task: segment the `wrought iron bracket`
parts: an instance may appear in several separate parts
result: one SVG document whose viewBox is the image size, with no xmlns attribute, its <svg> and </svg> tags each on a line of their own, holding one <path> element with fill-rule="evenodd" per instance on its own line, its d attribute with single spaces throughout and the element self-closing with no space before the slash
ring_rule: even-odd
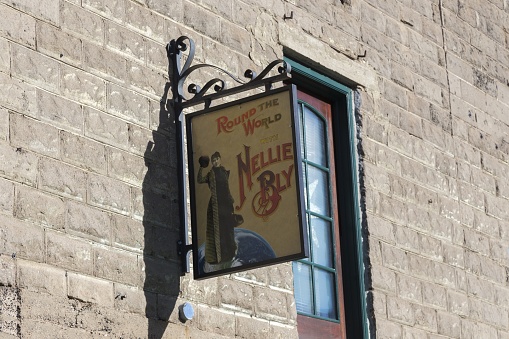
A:
<svg viewBox="0 0 509 339">
<path fill-rule="evenodd" d="M 195 53 L 195 45 L 193 40 L 186 36 L 182 36 L 177 39 L 171 40 L 166 47 L 169 66 L 168 70 L 171 83 L 172 97 L 167 99 L 166 105 L 174 111 L 175 116 L 177 139 L 177 155 L 180 162 L 178 166 L 180 200 L 179 205 L 180 221 L 181 225 L 180 239 L 177 243 L 177 249 L 181 262 L 181 274 L 190 272 L 189 253 L 192 249 L 192 245 L 188 243 L 189 228 L 187 214 L 187 198 L 186 181 L 187 183 L 185 156 L 185 141 L 184 118 L 183 110 L 203 103 L 206 109 L 210 107 L 213 100 L 263 87 L 266 91 L 271 89 L 273 84 L 290 79 L 291 66 L 282 60 L 276 60 L 272 62 L 259 74 L 249 69 L 244 72 L 244 76 L 248 80 L 242 80 L 222 68 L 208 64 L 198 64 L 191 66 Z M 186 81 L 192 73 L 203 68 L 210 68 L 216 70 L 220 74 L 225 75 L 239 85 L 231 88 L 226 88 L 226 81 L 219 77 L 209 80 L 202 86 L 192 83 L 187 86 L 187 94 L 184 89 Z M 268 76 L 273 70 L 277 71 L 276 75 Z"/>
</svg>

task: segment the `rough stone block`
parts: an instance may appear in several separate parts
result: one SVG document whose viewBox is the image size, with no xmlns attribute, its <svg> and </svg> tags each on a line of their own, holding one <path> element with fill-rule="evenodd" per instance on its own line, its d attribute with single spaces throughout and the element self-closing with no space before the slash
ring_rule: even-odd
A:
<svg viewBox="0 0 509 339">
<path fill-rule="evenodd" d="M 438 308 L 446 310 L 447 308 L 447 292 L 445 288 L 439 285 L 426 282 L 422 282 L 422 290 L 423 300 L 424 304 L 430 305 L 431 307 Z"/>
<path fill-rule="evenodd" d="M 14 255 L 19 258 L 27 259 L 42 262 L 44 261 L 44 231 L 42 227 L 25 222 L 20 221 L 11 217 L 0 215 L 0 223 L 2 226 L 2 231 L 0 231 L 0 248 L 3 248 L 3 253 Z"/>
<path fill-rule="evenodd" d="M 13 7 L 18 9 L 23 12 L 25 12 L 30 15 L 43 20 L 48 21 L 53 24 L 58 25 L 59 23 L 59 3 L 51 0 L 17 0 L 10 3 Z"/>
<path fill-rule="evenodd" d="M 394 271 L 378 265 L 373 267 L 372 273 L 372 277 L 373 285 L 383 290 L 390 292 L 396 292 L 397 287 L 397 283 L 396 274 Z"/>
<path fill-rule="evenodd" d="M 216 309 L 208 307 L 204 305 L 198 305 L 198 312 L 199 314 L 197 326 L 200 330 L 204 331 L 232 337 L 235 336 L 236 329 L 236 325 L 235 316 L 233 312 L 229 312 Z"/>
<path fill-rule="evenodd" d="M 485 201 L 486 213 L 491 216 L 506 220 L 509 220 L 509 214 L 508 201 L 505 199 L 491 195 L 492 194 L 485 194 Z"/>
<path fill-rule="evenodd" d="M 108 21 L 106 29 L 106 42 L 108 46 L 125 54 L 128 56 L 142 61 L 150 57 L 150 53 L 145 57 L 145 52 L 146 46 L 149 42 L 149 41 L 145 39 L 138 33 L 128 29 L 118 24 Z M 165 53 L 166 66 L 167 68 L 167 58 Z M 150 44 L 156 44 L 151 41 L 150 40 Z M 165 50 L 163 46 L 163 51 Z"/>
<path fill-rule="evenodd" d="M 81 102 L 89 104 L 95 107 L 99 107 L 104 108 L 106 104 L 106 85 L 103 79 L 69 66 L 61 66 L 61 87 L 62 91 L 65 95 Z"/>
<path fill-rule="evenodd" d="M 141 220 L 165 227 L 172 228 L 176 228 L 175 223 L 179 216 L 179 211 L 178 201 L 176 196 L 172 196 L 166 193 L 157 192 L 149 186 L 148 188 L 140 189 L 132 188 L 133 198 L 132 196 L 133 212 L 133 216 L 138 219 Z"/>
<path fill-rule="evenodd" d="M 175 1 L 170 5 L 166 3 L 155 0 L 145 0 L 148 8 L 157 12 L 176 21 L 182 21 L 183 1 L 179 0 Z"/>
<path fill-rule="evenodd" d="M 255 286 L 253 293 L 253 297 L 255 313 L 260 317 L 266 319 L 271 320 L 278 319 L 287 319 L 288 317 L 287 293 L 282 291 L 274 290 L 265 287 Z"/>
<path fill-rule="evenodd" d="M 94 247 L 94 272 L 97 277 L 134 286 L 141 286 L 141 277 L 143 273 L 141 269 L 141 265 L 138 264 L 139 255 L 123 251 L 119 251 L 108 248 Z"/>
<path fill-rule="evenodd" d="M 52 157 L 58 157 L 59 153 L 58 130 L 51 126 L 26 117 L 19 114 L 11 114 L 10 118 L 11 140 L 11 144 L 17 147 L 26 148 L 38 153 Z"/>
<path fill-rule="evenodd" d="M 388 132 L 388 139 L 387 144 L 390 148 L 403 154 L 409 156 L 413 156 L 414 150 L 413 151 L 415 141 L 415 137 L 404 131 L 398 128 L 389 125 Z"/>
<path fill-rule="evenodd" d="M 222 286 L 218 279 L 207 280 L 199 281 L 193 279 L 190 275 L 187 275 L 181 279 L 182 296 L 187 299 L 194 301 L 206 303 L 213 306 L 220 306 L 221 294 L 220 288 Z M 248 293 L 249 291 L 245 292 Z"/>
<path fill-rule="evenodd" d="M 397 274 L 397 286 L 398 296 L 405 299 L 419 303 L 422 301 L 423 295 L 423 287 L 421 287 L 421 281 L 419 280 L 403 274 Z"/>
<path fill-rule="evenodd" d="M 146 317 L 134 313 L 116 312 L 109 308 L 101 307 L 91 307 L 83 310 L 77 317 L 77 322 L 79 326 L 93 334 L 95 336 L 100 337 L 109 336 L 121 338 L 138 338 L 149 337 L 148 333 L 157 333 L 158 336 L 162 335 L 168 323 L 155 321 L 151 320 L 147 321 Z"/>
<path fill-rule="evenodd" d="M 131 61 L 127 61 L 127 68 L 128 82 L 133 88 L 138 89 L 155 99 L 159 99 L 163 96 L 164 90 L 167 80 L 167 76 L 166 74 L 147 67 L 141 64 Z"/>
<path fill-rule="evenodd" d="M 449 292 L 448 290 L 448 310 L 454 314 L 456 314 L 460 316 L 467 316 L 469 312 L 469 306 L 468 299 L 467 295 L 450 290 Z"/>
<path fill-rule="evenodd" d="M 0 175 L 16 181 L 30 185 L 35 185 L 37 178 L 38 157 L 31 153 L 26 151 L 21 148 L 13 148 L 0 141 Z"/>
<path fill-rule="evenodd" d="M 39 174 L 39 188 L 50 192 L 69 197 L 82 201 L 86 201 L 87 176 L 85 172 L 77 168 L 46 158 L 42 158 L 40 161 Z"/>
<path fill-rule="evenodd" d="M 64 98 L 42 90 L 37 90 L 37 109 L 38 117 L 43 121 L 50 123 L 55 127 L 59 127 L 63 129 L 81 134 L 83 131 L 83 120 L 82 106 L 72 101 L 67 100 Z"/>
<path fill-rule="evenodd" d="M 68 274 L 68 297 L 82 301 L 97 304 L 101 306 L 112 308 L 114 304 L 113 287 L 113 283 L 95 278 L 70 272 Z"/>
<path fill-rule="evenodd" d="M 402 226 L 394 225 L 394 234 L 395 240 L 397 247 L 405 249 L 413 252 L 418 253 L 420 249 L 420 245 L 419 243 L 420 237 L 419 233 L 412 229 Z"/>
<path fill-rule="evenodd" d="M 412 306 L 415 319 L 415 327 L 422 328 L 429 332 L 436 333 L 437 329 L 437 325 L 436 310 L 431 308 L 426 307 L 421 305 L 414 304 Z"/>
<path fill-rule="evenodd" d="M 72 164 L 91 171 L 105 174 L 107 170 L 106 151 L 105 146 L 97 142 L 63 131 L 60 134 L 60 139 L 62 160 L 63 160 Z"/>
<path fill-rule="evenodd" d="M 184 2 L 184 11 L 183 20 L 191 27 L 197 31 L 202 33 L 206 33 L 210 37 L 216 40 L 220 40 L 220 18 L 216 15 L 198 6 L 188 2 Z"/>
<path fill-rule="evenodd" d="M 147 316 L 147 318 L 156 318 L 157 295 L 153 293 L 144 291 L 139 288 L 116 283 L 114 285 L 114 299 L 115 308 L 121 310 L 133 313 L 136 313 Z"/>
<path fill-rule="evenodd" d="M 471 180 L 472 184 L 482 189 L 487 192 L 492 194 L 495 195 L 497 194 L 496 183 L 495 177 L 491 175 L 486 173 L 480 169 L 473 167 L 472 168 L 472 173 Z"/>
<path fill-rule="evenodd" d="M 68 62 L 78 64 L 81 62 L 82 48 L 82 43 L 80 39 L 69 34 L 68 33 L 57 28 L 53 25 L 38 21 L 36 33 L 37 35 L 37 49 L 55 58 L 64 62 Z"/>
<path fill-rule="evenodd" d="M 109 174 L 118 179 L 127 182 L 136 186 L 141 187 L 143 183 L 146 179 L 147 171 L 148 170 L 144 159 L 126 152 L 112 148 L 110 148 L 108 156 L 109 164 Z"/>
<path fill-rule="evenodd" d="M 36 29 L 35 31 L 36 22 L 35 18 L 12 8 L 2 4 L 0 7 L 0 11 L 2 14 L 3 19 L 0 23 L 0 36 L 3 36 L 27 46 L 31 47 L 35 47 L 35 43 Z"/>
<path fill-rule="evenodd" d="M 46 234 L 47 257 L 46 262 L 59 267 L 88 274 L 92 274 L 93 270 L 93 263 L 92 248 L 90 244 L 69 235 L 48 230 Z"/>
<path fill-rule="evenodd" d="M 495 294 L 496 290 L 495 288 L 495 284 L 479 277 L 473 274 L 466 273 L 465 278 L 466 276 L 466 283 L 468 295 L 473 297 L 491 302 L 495 302 Z"/>
<path fill-rule="evenodd" d="M 171 260 L 179 260 L 177 245 L 177 240 L 180 236 L 179 231 L 172 228 L 154 226 L 147 222 L 145 222 L 144 247 L 144 254 L 145 254 Z"/>
<path fill-rule="evenodd" d="M 177 198 L 178 194 L 178 178 L 175 174 L 175 169 L 173 168 L 158 164 L 151 161 L 146 161 L 147 171 L 143 181 L 144 188 L 148 189 L 152 189 L 160 191 L 165 192 L 171 197 Z"/>
<path fill-rule="evenodd" d="M 269 333 L 268 337 L 271 338 L 285 339 L 298 338 L 298 335 L 297 328 L 293 326 L 288 325 L 275 322 L 270 322 L 269 325 Z"/>
<path fill-rule="evenodd" d="M 126 23 L 133 28 L 137 30 L 143 34 L 155 40 L 162 42 L 166 42 L 167 37 L 164 28 L 165 25 L 163 17 L 162 17 L 146 8 L 134 2 L 130 1 L 126 3 Z"/>
<path fill-rule="evenodd" d="M 110 243 L 110 234 L 111 230 L 110 221 L 110 217 L 107 213 L 103 211 L 85 204 L 77 203 L 69 200 L 66 205 L 66 228 L 69 230 L 73 230 L 100 242 L 108 244 Z"/>
<path fill-rule="evenodd" d="M 161 71 L 167 70 L 168 64 L 167 54 L 165 46 L 161 43 L 155 42 L 151 40 L 146 40 L 146 51 L 147 49 L 146 55 L 147 63 L 148 65 L 157 69 Z M 137 59 L 142 59 L 141 57 Z M 196 44 L 196 39 L 195 42 Z"/>
<path fill-rule="evenodd" d="M 493 338 L 497 337 L 497 330 L 492 326 L 476 321 L 468 319 L 461 319 L 461 334 L 462 334 L 461 338 L 470 339 L 482 338 L 484 337 L 489 338 Z"/>
<path fill-rule="evenodd" d="M 7 110 L 2 108 L 0 108 L 0 142 L 3 143 L 7 144 L 9 140 L 9 114 Z"/>
<path fill-rule="evenodd" d="M 142 274 L 141 278 L 143 282 L 144 290 L 147 291 L 173 296 L 178 295 L 181 288 L 180 283 L 180 264 L 170 261 L 156 258 L 145 255 L 142 260 L 139 260 L 140 270 Z M 209 300 L 213 305 L 214 301 Z M 186 294 L 186 298 L 191 297 Z"/>
<path fill-rule="evenodd" d="M 59 297 L 67 297 L 67 284 L 66 273 L 64 270 L 47 265 L 22 260 L 18 260 L 18 283 L 19 287 L 28 291 L 31 291 L 37 294 L 44 293 Z"/>
<path fill-rule="evenodd" d="M 35 114 L 36 93 L 35 88 L 16 78 L 10 77 L 9 75 L 0 72 L 0 92 L 4 94 L 0 99 L 0 104 L 24 114 L 31 115 Z"/>
<path fill-rule="evenodd" d="M 240 337 L 259 339 L 270 337 L 270 325 L 269 321 L 261 319 L 257 319 L 249 316 L 238 313 L 236 317 L 236 335 Z"/>
<path fill-rule="evenodd" d="M 446 263 L 455 266 L 460 267 L 464 267 L 464 249 L 461 247 L 445 243 L 443 243 L 444 261 Z"/>
<path fill-rule="evenodd" d="M 361 27 L 361 41 L 371 48 L 384 55 L 389 55 L 391 48 L 395 43 L 382 33 L 371 27 L 366 25 Z"/>
<path fill-rule="evenodd" d="M 413 305 L 409 302 L 403 299 L 396 297 L 388 297 L 387 300 L 388 319 L 409 325 L 415 325 L 415 311 Z"/>
<path fill-rule="evenodd" d="M 376 164 L 387 169 L 388 170 L 394 173 L 401 175 L 402 169 L 402 162 L 400 154 L 394 150 L 385 146 L 378 145 L 377 149 L 376 160 Z"/>
<path fill-rule="evenodd" d="M 73 5 L 67 2 L 63 2 L 60 11 L 60 21 L 62 29 L 87 39 L 91 39 L 99 43 L 104 43 L 104 21 L 100 16 L 89 11 L 81 7 Z"/>
<path fill-rule="evenodd" d="M 0 39 L 0 70 L 5 72 L 7 74 L 10 70 L 11 59 L 10 46 L 8 40 L 1 38 Z"/>
<path fill-rule="evenodd" d="M 126 1 L 122 0 L 83 0 L 83 7 L 87 8 L 100 14 L 112 20 L 120 21 L 121 22 L 125 20 L 125 15 Z"/>
<path fill-rule="evenodd" d="M 17 263 L 16 259 L 11 256 L 7 255 L 0 255 L 0 286 L 7 286 L 9 287 L 16 286 L 16 263 Z"/>
<path fill-rule="evenodd" d="M 391 78 L 394 82 L 403 87 L 413 92 L 414 86 L 414 73 L 408 68 L 397 63 L 393 62 L 391 65 L 392 72 L 391 73 Z"/>
<path fill-rule="evenodd" d="M 117 85 L 111 84 L 108 88 L 109 101 L 108 106 L 108 111 L 115 115 L 137 124 L 148 127 L 149 117 L 149 102 L 147 98 Z"/>
<path fill-rule="evenodd" d="M 407 204 L 398 200 L 392 198 L 382 194 L 380 196 L 380 215 L 393 221 L 399 224 L 404 225 L 408 222 L 408 215 L 400 212 L 401 211 L 407 211 Z"/>
<path fill-rule="evenodd" d="M 441 241 L 433 237 L 427 235 L 419 234 L 419 249 L 421 254 L 423 255 L 439 261 L 443 261 L 443 250 Z"/>
<path fill-rule="evenodd" d="M 281 264 L 268 267 L 267 275 L 268 277 L 268 285 L 289 291 L 289 292 L 293 291 L 293 282 L 292 263 L 287 263 L 285 264 Z"/>
<path fill-rule="evenodd" d="M 25 220 L 58 229 L 64 228 L 65 208 L 64 201 L 60 198 L 46 193 L 22 186 L 18 186 L 16 189 L 16 195 L 14 205 L 14 215 L 19 219 Z"/>
<path fill-rule="evenodd" d="M 102 46 L 99 46 L 94 43 L 84 42 L 83 45 L 83 63 L 86 67 L 87 70 L 99 76 L 103 79 L 111 79 L 112 81 L 123 82 L 125 81 L 126 69 L 126 61 L 124 57 Z"/>
<path fill-rule="evenodd" d="M 218 283 L 219 287 L 220 299 L 221 304 L 227 306 L 225 307 L 232 306 L 235 308 L 240 308 L 246 310 L 253 311 L 253 287 L 245 283 L 240 282 L 235 280 L 227 279 L 220 279 Z"/>
<path fill-rule="evenodd" d="M 87 107 L 84 108 L 85 124 L 85 135 L 107 144 L 119 147 L 123 149 L 127 149 L 128 141 L 128 126 L 126 122 L 97 110 Z"/>
<path fill-rule="evenodd" d="M 13 214 L 14 194 L 14 185 L 10 182 L 1 178 L 0 179 L 0 213 L 11 215 Z"/>
<path fill-rule="evenodd" d="M 391 321 L 384 319 L 381 319 L 377 320 L 377 327 L 376 331 L 377 335 L 377 338 L 390 339 L 402 338 L 402 328 L 401 324 Z"/>
<path fill-rule="evenodd" d="M 437 311 L 437 327 L 438 333 L 447 336 L 451 338 L 460 338 L 461 332 L 461 319 L 459 316 L 442 311 Z"/>
<path fill-rule="evenodd" d="M 490 255 L 490 242 L 488 237 L 478 232 L 466 229 L 464 231 L 464 237 L 465 235 L 464 241 L 465 241 L 464 245 L 468 248 L 475 252 L 485 255 Z"/>
<path fill-rule="evenodd" d="M 111 219 L 113 243 L 118 246 L 125 247 L 129 249 L 135 249 L 139 251 L 143 250 L 144 247 L 149 245 L 145 239 L 146 239 L 147 226 L 144 226 L 141 221 L 136 220 L 126 217 L 115 214 L 111 214 Z M 168 243 L 165 244 L 169 247 Z"/>
<path fill-rule="evenodd" d="M 11 49 L 12 51 L 12 65 L 11 69 L 13 74 L 34 83 L 43 88 L 54 91 L 58 89 L 59 77 L 59 63 L 53 59 L 46 57 L 39 53 L 30 49 L 17 45 L 13 45 Z"/>
<path fill-rule="evenodd" d="M 507 310 L 503 309 L 496 305 L 480 300 L 473 298 L 469 298 L 470 308 L 470 318 L 492 325 L 503 328 L 507 328 L 509 323 L 509 318 Z"/>
<path fill-rule="evenodd" d="M 0 300 L 2 301 L 0 304 L 0 338 L 5 337 L 7 339 L 15 338 L 19 337 L 20 317 L 20 312 L 19 312 L 21 304 L 20 301 L 19 291 L 17 288 L 11 287 L 0 286 Z"/>
<path fill-rule="evenodd" d="M 130 187 L 118 180 L 106 177 L 95 175 L 90 175 L 89 177 L 88 202 L 93 205 L 104 208 L 126 215 L 130 213 L 131 208 Z"/>
<path fill-rule="evenodd" d="M 251 51 L 251 36 L 250 32 L 234 24 L 227 21 L 221 21 L 221 29 L 225 30 L 229 32 L 228 34 L 224 34 L 220 37 L 220 41 L 226 46 L 244 55 L 248 55 Z"/>
<path fill-rule="evenodd" d="M 90 331 L 87 331 L 83 329 L 74 328 L 69 325 L 61 325 L 57 324 L 47 321 L 41 320 L 41 321 L 29 319 L 23 322 L 23 325 L 21 329 L 21 335 L 24 337 L 28 337 L 44 339 L 55 339 L 78 338 L 83 338 L 90 335 Z M 45 305 L 40 305 L 40 307 L 45 307 Z"/>
<path fill-rule="evenodd" d="M 175 140 L 173 140 L 167 135 L 141 128 L 134 125 L 129 125 L 129 151 L 136 154 L 143 156 L 152 163 L 159 163 L 172 166 L 172 162 L 171 159 L 176 159 L 176 151 Z"/>
</svg>

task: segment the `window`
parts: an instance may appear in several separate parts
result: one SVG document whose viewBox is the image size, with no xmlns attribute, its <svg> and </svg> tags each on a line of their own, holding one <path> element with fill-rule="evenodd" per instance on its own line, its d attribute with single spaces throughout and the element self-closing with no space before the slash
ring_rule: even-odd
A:
<svg viewBox="0 0 509 339">
<path fill-rule="evenodd" d="M 299 109 L 301 123 L 302 163 L 306 214 L 308 229 L 310 254 L 309 258 L 293 262 L 295 300 L 298 314 L 297 323 L 300 338 L 358 338 L 367 337 L 366 314 L 363 277 L 359 214 L 356 185 L 354 130 L 352 90 L 329 78 L 291 60 L 286 60 L 292 67 L 293 82 L 297 84 Z"/>
</svg>

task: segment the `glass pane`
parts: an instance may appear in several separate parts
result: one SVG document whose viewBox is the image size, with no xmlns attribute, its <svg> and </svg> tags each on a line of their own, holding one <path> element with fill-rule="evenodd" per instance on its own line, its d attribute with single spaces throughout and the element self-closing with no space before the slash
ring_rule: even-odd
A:
<svg viewBox="0 0 509 339">
<path fill-rule="evenodd" d="M 325 167 L 327 166 L 326 159 L 326 139 L 325 124 L 323 120 L 315 113 L 309 109 L 305 107 L 304 109 L 305 113 L 306 143 L 306 156 L 307 160 L 308 160 Z"/>
<path fill-rule="evenodd" d="M 308 166 L 308 173 L 307 181 L 308 179 L 309 209 L 313 212 L 318 213 L 326 216 L 330 216 L 329 199 L 329 192 L 328 177 L 328 173 L 324 171 L 312 166 Z"/>
<path fill-rule="evenodd" d="M 325 266 L 332 268 L 334 267 L 333 260 L 333 249 L 332 245 L 333 241 L 331 234 L 331 224 L 330 222 L 314 216 L 311 216 L 311 233 L 313 262 Z"/>
<path fill-rule="evenodd" d="M 301 103 L 299 106 L 300 129 L 299 132 L 301 148 L 301 157 L 304 158 L 305 158 L 304 149 L 305 149 L 304 138 L 304 133 L 303 114 L 303 106 Z"/>
<path fill-rule="evenodd" d="M 308 185 L 307 175 L 306 164 L 307 163 L 303 162 L 302 163 L 303 182 L 303 190 L 305 207 L 308 209 L 309 209 L 308 200 L 308 188 L 307 183 Z"/>
<path fill-rule="evenodd" d="M 296 303 L 297 311 L 302 313 L 311 314 L 313 313 L 312 290 L 311 274 L 311 270 L 310 266 L 303 264 L 299 262 L 293 262 L 293 267 L 295 298 Z"/>
<path fill-rule="evenodd" d="M 316 315 L 319 316 L 331 319 L 337 319 L 338 317 L 337 313 L 336 298 L 335 281 L 335 277 L 334 273 L 329 272 L 315 268 L 315 289 L 316 311 Z"/>
</svg>

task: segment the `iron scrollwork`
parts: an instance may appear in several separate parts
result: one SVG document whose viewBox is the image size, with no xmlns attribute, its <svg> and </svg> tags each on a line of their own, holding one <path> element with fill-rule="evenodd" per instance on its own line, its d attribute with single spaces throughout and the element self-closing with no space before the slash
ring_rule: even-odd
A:
<svg viewBox="0 0 509 339">
<path fill-rule="evenodd" d="M 272 62 L 259 74 L 249 69 L 245 71 L 244 77 L 248 79 L 247 81 L 242 80 L 225 70 L 217 66 L 208 64 L 199 64 L 191 66 L 195 52 L 195 46 L 194 41 L 186 36 L 182 36 L 177 39 L 170 42 L 167 46 L 167 53 L 171 67 L 170 74 L 170 78 L 174 80 L 172 84 L 173 92 L 173 103 L 183 108 L 193 106 L 204 102 L 206 107 L 209 107 L 212 100 L 245 91 L 264 86 L 267 90 L 276 82 L 285 80 L 290 78 L 291 68 L 289 64 L 282 60 L 276 60 Z M 191 96 L 188 98 L 184 92 L 184 84 L 189 76 L 195 71 L 202 68 L 212 68 L 228 76 L 230 79 L 239 84 L 239 86 L 229 89 L 226 88 L 226 81 L 219 78 L 214 78 L 206 82 L 203 87 L 193 83 L 187 87 L 187 91 Z M 182 54 L 190 48 L 185 63 L 181 67 Z M 278 65 L 277 71 L 279 75 L 269 77 L 265 77 Z M 216 93 L 209 93 L 209 89 L 213 89 Z"/>
</svg>

